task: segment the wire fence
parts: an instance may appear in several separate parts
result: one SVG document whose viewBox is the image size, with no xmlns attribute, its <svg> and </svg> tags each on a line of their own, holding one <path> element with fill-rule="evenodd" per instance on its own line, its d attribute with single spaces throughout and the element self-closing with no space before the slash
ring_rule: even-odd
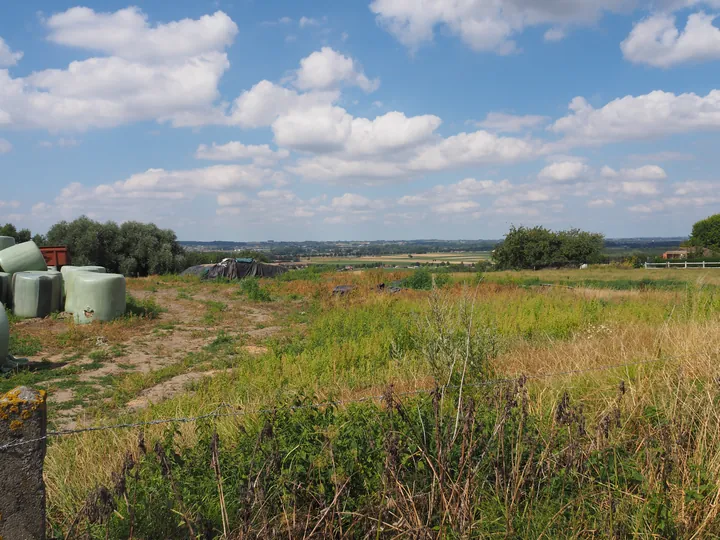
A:
<svg viewBox="0 0 720 540">
<path fill-rule="evenodd" d="M 235 408 L 231 404 L 222 403 L 212 412 L 202 415 L 191 417 L 162 418 L 153 420 L 55 431 L 48 432 L 42 437 L 10 443 L 0 446 L 0 453 L 13 448 L 37 443 L 52 438 L 95 432 L 142 428 L 158 425 L 192 423 L 212 419 L 239 417 L 248 415 L 270 413 L 278 408 L 266 408 L 253 411 L 249 410 L 227 410 Z M 542 380 L 589 373 L 607 371 L 644 365 L 667 362 L 667 359 L 652 359 L 641 361 L 601 366 L 590 368 L 504 378 L 493 379 L 481 382 L 461 385 L 466 388 L 488 387 L 503 384 L 509 384 L 529 380 Z M 318 402 L 287 407 L 287 409 L 293 411 L 302 409 L 335 406 L 342 406 L 372 401 L 382 400 L 387 395 L 381 394 L 354 399 Z M 422 394 L 432 390 L 427 388 L 393 394 L 393 397 L 405 397 Z M 442 391 L 460 388 L 460 385 L 444 385 L 438 389 Z"/>
</svg>

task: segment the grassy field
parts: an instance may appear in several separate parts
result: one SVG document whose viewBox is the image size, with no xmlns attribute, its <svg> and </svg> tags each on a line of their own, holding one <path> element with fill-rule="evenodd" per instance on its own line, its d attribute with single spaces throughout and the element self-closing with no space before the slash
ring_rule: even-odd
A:
<svg viewBox="0 0 720 540">
<path fill-rule="evenodd" d="M 214 420 L 85 433 L 50 440 L 46 461 L 49 527 L 57 538 L 85 535 L 91 538 L 455 537 L 574 538 L 599 537 L 712 537 L 720 535 L 720 414 L 720 272 L 594 269 L 457 275 L 443 289 L 385 292 L 377 284 L 407 277 L 409 272 L 318 273 L 305 269 L 276 280 L 208 283 L 189 278 L 161 277 L 128 280 L 133 313 L 116 322 L 79 327 L 64 318 L 12 322 L 13 352 L 31 357 L 34 370 L 2 379 L 3 391 L 24 383 L 49 389 L 49 419 L 53 429 L 204 415 L 218 410 L 227 415 Z M 349 295 L 333 296 L 332 289 L 341 283 L 355 286 Z M 541 283 L 568 285 L 548 288 Z"/>
<path fill-rule="evenodd" d="M 490 252 L 461 252 L 457 253 L 439 253 L 409 254 L 374 256 L 360 257 L 356 258 L 350 257 L 313 257 L 307 260 L 313 264 L 336 264 L 351 265 L 375 263 L 381 263 L 389 265 L 408 266 L 412 266 L 421 263 L 441 263 L 446 262 L 452 264 L 471 264 L 483 260 L 488 260 L 490 257 Z"/>
<path fill-rule="evenodd" d="M 705 269 L 699 268 L 641 269 L 615 267 L 599 265 L 582 270 L 578 269 L 553 269 L 534 271 L 517 271 L 491 272 L 484 275 L 487 280 L 499 283 L 505 282 L 510 283 L 534 282 L 570 285 L 597 282 L 599 287 L 612 288 L 614 284 L 620 284 L 624 282 L 639 282 L 646 281 L 660 286 L 664 283 L 675 282 L 683 285 L 689 283 L 701 285 L 720 285 L 720 268 Z"/>
</svg>

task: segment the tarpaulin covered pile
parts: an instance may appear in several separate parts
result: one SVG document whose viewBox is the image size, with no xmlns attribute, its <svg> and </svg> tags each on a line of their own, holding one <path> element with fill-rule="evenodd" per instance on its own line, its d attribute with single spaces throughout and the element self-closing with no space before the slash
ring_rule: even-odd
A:
<svg viewBox="0 0 720 540">
<path fill-rule="evenodd" d="M 203 279 L 215 279 L 219 278 L 236 279 L 241 279 L 253 277 L 274 277 L 287 271 L 285 267 L 277 265 L 267 264 L 255 261 L 254 259 L 235 259 L 227 258 L 216 264 L 194 266 L 185 270 L 181 275 L 198 275 Z"/>
</svg>

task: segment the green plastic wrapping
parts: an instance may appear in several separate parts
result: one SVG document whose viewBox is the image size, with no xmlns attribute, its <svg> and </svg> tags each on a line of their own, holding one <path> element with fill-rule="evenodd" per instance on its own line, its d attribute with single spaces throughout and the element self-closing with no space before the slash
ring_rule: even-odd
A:
<svg viewBox="0 0 720 540">
<path fill-rule="evenodd" d="M 61 312 L 64 311 L 64 280 L 62 275 L 60 271 L 54 266 L 48 266 L 47 272 L 50 274 L 56 274 L 59 278 L 59 286 L 57 292 L 57 311 Z"/>
<path fill-rule="evenodd" d="M 74 274 L 79 271 L 98 273 L 105 273 L 106 271 L 104 267 L 98 266 L 87 266 L 85 267 L 68 265 L 61 268 L 61 272 L 63 280 L 62 287 L 62 297 L 64 301 L 64 310 L 71 313 L 74 313 L 71 303 L 68 303 L 68 295 L 69 297 L 74 284 Z"/>
<path fill-rule="evenodd" d="M 57 312 L 61 310 L 62 296 L 62 283 L 63 281 L 61 272 L 47 270 L 46 272 L 40 271 L 30 271 L 17 273 L 13 275 L 13 282 L 17 276 L 24 274 L 28 274 L 46 276 L 50 277 L 52 280 L 52 289 L 51 312 Z"/>
<path fill-rule="evenodd" d="M 97 273 L 106 273 L 107 271 L 104 267 L 100 266 L 90 265 L 89 266 L 85 266 L 79 267 L 77 268 L 83 269 L 81 270 Z"/>
<path fill-rule="evenodd" d="M 34 242 L 30 241 L 12 246 L 0 251 L 0 268 L 5 272 L 12 274 L 24 271 L 47 271 L 47 265 L 43 256 L 40 250 Z"/>
<path fill-rule="evenodd" d="M 12 237 L 4 236 L 0 236 L 0 250 L 3 250 L 7 248 L 15 245 L 15 239 Z"/>
<path fill-rule="evenodd" d="M 23 272 L 19 272 L 13 275 L 12 285 L 13 293 L 13 312 L 16 316 L 24 318 L 43 318 L 49 316 L 52 311 L 53 297 L 53 278 L 49 275 L 42 275 L 39 273 Z"/>
<path fill-rule="evenodd" d="M 0 365 L 4 362 L 7 357 L 9 353 L 9 323 L 6 314 L 4 305 L 0 304 Z"/>
<path fill-rule="evenodd" d="M 11 275 L 4 272 L 0 272 L 0 302 L 5 306 L 11 307 L 12 303 L 11 282 Z"/>
<path fill-rule="evenodd" d="M 85 272 L 73 272 L 73 285 L 65 302 L 73 307 L 73 313 L 76 323 L 85 324 L 95 321 L 110 321 L 124 314 L 126 307 L 126 285 L 124 276 L 120 274 L 108 274 Z"/>
</svg>

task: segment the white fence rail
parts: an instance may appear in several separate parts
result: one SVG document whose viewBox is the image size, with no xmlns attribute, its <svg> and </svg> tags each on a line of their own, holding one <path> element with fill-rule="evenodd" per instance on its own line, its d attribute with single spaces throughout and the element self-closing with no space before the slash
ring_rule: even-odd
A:
<svg viewBox="0 0 720 540">
<path fill-rule="evenodd" d="M 680 268 L 720 268 L 720 262 L 689 262 L 685 261 L 679 262 L 672 262 L 668 261 L 665 263 L 645 263 L 645 268 L 648 269 L 671 268 L 675 267 Z"/>
</svg>

